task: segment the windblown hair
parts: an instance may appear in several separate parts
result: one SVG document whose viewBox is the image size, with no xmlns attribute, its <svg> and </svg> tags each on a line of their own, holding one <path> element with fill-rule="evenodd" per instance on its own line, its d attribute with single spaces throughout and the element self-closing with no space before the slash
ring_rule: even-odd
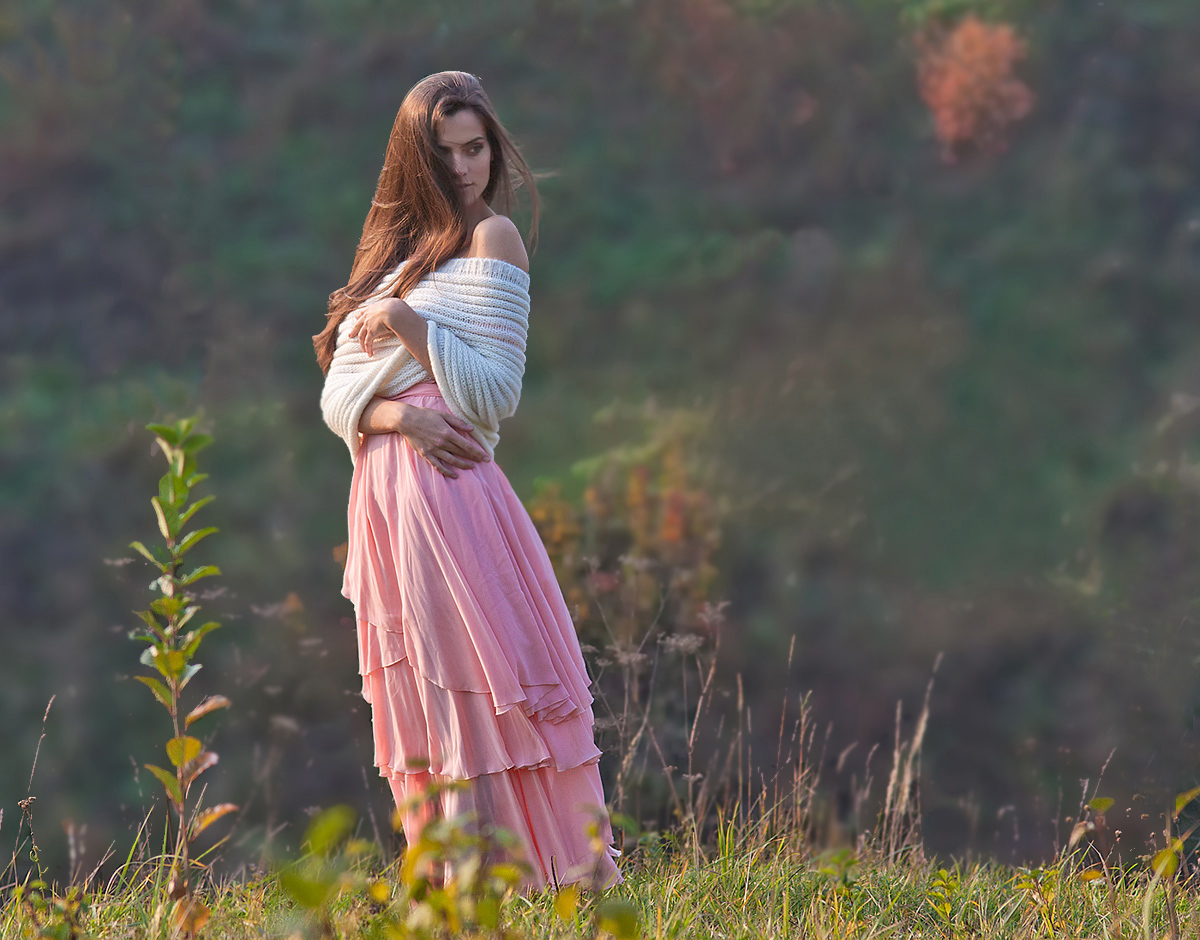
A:
<svg viewBox="0 0 1200 940">
<path fill-rule="evenodd" d="M 382 279 L 407 258 L 408 262 L 389 295 L 402 298 L 426 275 L 465 249 L 470 242 L 460 197 L 451 169 L 436 147 L 440 122 L 465 108 L 472 108 L 482 121 L 491 152 L 490 179 L 481 196 L 490 205 L 498 204 L 509 215 L 515 189 L 523 183 L 529 190 L 532 206 L 529 240 L 531 249 L 536 242 L 540 204 L 532 172 L 498 118 L 478 78 L 463 71 L 447 71 L 430 75 L 413 86 L 403 99 L 392 128 L 384 161 L 347 284 L 330 295 L 326 327 L 313 338 L 319 366 L 327 373 L 337 344 L 337 329 L 348 313 L 372 296 Z"/>
</svg>

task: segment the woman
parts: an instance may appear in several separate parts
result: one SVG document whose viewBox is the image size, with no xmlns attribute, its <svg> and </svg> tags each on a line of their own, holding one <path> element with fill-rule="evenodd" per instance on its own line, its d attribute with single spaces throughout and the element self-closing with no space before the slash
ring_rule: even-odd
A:
<svg viewBox="0 0 1200 940">
<path fill-rule="evenodd" d="M 477 78 L 464 72 L 442 72 L 412 87 L 399 110 L 347 286 L 331 294 L 327 327 L 313 339 L 326 380 L 321 402 L 325 420 L 347 443 L 355 464 L 349 504 L 349 544 L 343 591 L 356 608 L 363 695 L 371 703 L 376 765 L 392 787 L 410 841 L 430 815 L 464 813 L 517 834 L 531 868 L 530 887 L 577 882 L 604 885 L 620 880 L 599 776 L 588 679 L 574 628 L 543 544 L 493 456 L 500 421 L 515 411 L 524 367 L 528 309 L 528 257 L 517 227 L 491 204 L 510 209 L 513 171 L 530 189 L 533 202 L 532 238 L 536 236 L 539 203 L 530 170 L 498 120 Z M 431 781 L 466 780 L 465 787 L 432 790 L 423 813 L 412 807 Z M 597 832 L 606 852 L 593 851 Z"/>
</svg>

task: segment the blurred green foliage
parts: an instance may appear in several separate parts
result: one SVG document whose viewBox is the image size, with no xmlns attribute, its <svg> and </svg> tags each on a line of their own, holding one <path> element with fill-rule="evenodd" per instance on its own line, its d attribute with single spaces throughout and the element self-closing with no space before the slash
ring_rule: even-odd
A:
<svg viewBox="0 0 1200 940">
<path fill-rule="evenodd" d="M 443 67 L 475 71 L 543 179 L 546 218 L 533 264 L 534 313 L 522 412 L 507 424 L 499 457 L 521 493 L 640 432 L 632 423 L 590 421 L 612 400 L 706 406 L 713 496 L 730 507 L 717 566 L 740 641 L 723 649 L 727 674 L 744 673 L 766 762 L 783 694 L 812 687 L 816 712 L 835 720 L 834 746 L 887 744 L 895 699 L 918 697 L 936 652 L 945 651 L 926 751 L 928 834 L 934 849 L 976 844 L 1026 857 L 1053 843 L 1046 805 L 1100 767 L 1114 746 L 1112 792 L 1177 791 L 1194 771 L 1199 543 L 1193 400 L 1200 395 L 1196 310 L 1200 295 L 1200 10 L 1192 0 L 1120 3 L 890 0 L 665 0 L 460 3 L 200 0 L 16 0 L 0 25 L 0 600 L 14 681 L 0 685 L 0 806 L 24 795 L 44 700 L 59 693 L 34 785 L 44 814 L 88 819 L 93 854 L 138 820 L 148 794 L 129 769 L 147 734 L 124 671 L 123 623 L 141 588 L 121 548 L 140 532 L 142 494 L 151 484 L 140 429 L 148 416 L 188 413 L 202 403 L 221 433 L 209 462 L 223 495 L 214 512 L 226 589 L 205 600 L 240 638 L 213 637 L 213 666 L 240 704 L 219 732 L 240 793 L 254 790 L 239 849 L 247 858 L 282 837 L 299 808 L 367 796 L 360 766 L 370 761 L 365 708 L 354 697 L 354 646 L 332 549 L 342 541 L 350 464 L 320 421 L 310 336 L 321 328 L 327 293 L 343 284 L 398 101 L 414 80 Z M 1012 23 L 1030 47 L 1019 73 L 1036 98 L 1003 152 L 944 163 L 916 85 L 914 29 L 969 12 Z M 798 664 L 789 677 L 780 662 L 794 634 Z"/>
</svg>

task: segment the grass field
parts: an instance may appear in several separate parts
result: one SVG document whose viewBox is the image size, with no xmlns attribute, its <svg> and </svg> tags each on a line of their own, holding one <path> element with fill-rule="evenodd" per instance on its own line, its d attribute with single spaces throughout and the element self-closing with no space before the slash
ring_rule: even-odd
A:
<svg viewBox="0 0 1200 940">
<path fill-rule="evenodd" d="M 211 938 L 472 936 L 538 938 L 620 936 L 664 938 L 853 937 L 1200 937 L 1200 898 L 1195 891 L 1153 879 L 1147 872 L 1085 878 L 1067 859 L 1041 869 L 1015 869 L 983 863 L 943 869 L 913 853 L 894 861 L 845 849 L 810 856 L 784 840 L 761 840 L 744 831 L 729 833 L 734 843 L 696 862 L 690 854 L 661 850 L 633 854 L 625 866 L 626 883 L 590 899 L 577 899 L 570 893 L 505 896 L 494 914 L 460 896 L 454 905 L 464 917 L 456 926 L 432 900 L 417 905 L 407 898 L 398 866 L 383 867 L 364 862 L 344 868 L 325 902 L 309 907 L 274 874 L 213 885 L 203 892 L 212 915 L 199 934 Z M 29 903 L 7 902 L 0 922 L 3 937 L 152 937 L 169 935 L 169 918 L 155 915 L 161 888 L 151 880 L 119 890 L 93 893 L 80 911 L 65 907 L 43 912 L 40 931 Z"/>
</svg>

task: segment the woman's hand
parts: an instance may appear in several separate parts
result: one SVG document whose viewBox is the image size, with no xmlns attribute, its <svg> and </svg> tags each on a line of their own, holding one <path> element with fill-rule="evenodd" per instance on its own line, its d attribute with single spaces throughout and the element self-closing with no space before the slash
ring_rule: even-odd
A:
<svg viewBox="0 0 1200 940">
<path fill-rule="evenodd" d="M 472 428 L 468 423 L 451 414 L 434 409 L 406 405 L 397 416 L 396 431 L 404 436 L 412 448 L 442 474 L 453 479 L 458 477 L 454 468 L 473 469 L 477 463 L 491 460 L 490 456 L 470 435 Z"/>
<path fill-rule="evenodd" d="M 397 337 L 427 373 L 432 376 L 433 371 L 426 343 L 428 322 L 406 302 L 397 298 L 385 298 L 365 308 L 352 327 L 348 335 L 351 340 L 357 338 L 363 351 L 368 357 L 373 356 L 375 342 L 388 337 Z"/>
<path fill-rule="evenodd" d="M 390 336 L 402 340 L 398 319 L 402 316 L 404 311 L 412 312 L 407 303 L 397 298 L 385 298 L 365 308 L 352 327 L 348 335 L 351 340 L 357 338 L 363 351 L 368 357 L 373 356 L 374 345 L 379 340 Z"/>
</svg>

